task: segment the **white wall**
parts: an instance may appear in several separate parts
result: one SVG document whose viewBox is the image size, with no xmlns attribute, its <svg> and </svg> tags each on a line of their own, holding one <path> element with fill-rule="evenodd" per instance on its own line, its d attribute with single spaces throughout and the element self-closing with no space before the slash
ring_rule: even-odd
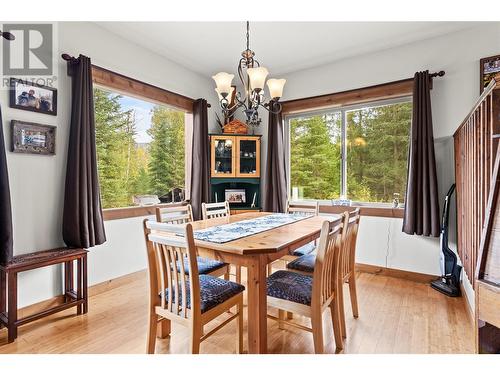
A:
<svg viewBox="0 0 500 375">
<path fill-rule="evenodd" d="M 496 22 L 439 37 L 340 61 L 336 63 L 284 75 L 287 80 L 283 100 L 293 99 L 336 92 L 388 82 L 412 77 L 415 71 L 428 69 L 432 72 L 442 70 L 447 71 L 444 77 L 436 79 L 432 93 L 433 118 L 436 138 L 452 135 L 470 109 L 472 104 L 479 95 L 479 58 L 498 54 L 500 42 L 500 23 Z"/>
<path fill-rule="evenodd" d="M 56 156 L 46 156 L 15 154 L 7 152 L 13 215 L 14 237 L 14 255 L 63 246 L 61 231 L 65 173 L 71 102 L 70 80 L 67 76 L 65 63 L 60 57 L 61 53 L 68 53 L 76 56 L 80 53 L 89 56 L 94 64 L 195 99 L 203 97 L 215 104 L 216 99 L 209 78 L 194 73 L 150 51 L 129 42 L 92 23 L 60 23 L 56 25 L 56 34 L 58 70 L 57 74 L 58 102 L 58 113 L 56 117 L 8 108 L 8 90 L 1 90 L 0 99 L 3 115 L 3 128 L 8 150 L 10 146 L 10 120 L 15 119 L 57 126 Z M 107 243 L 90 250 L 89 261 L 89 281 L 91 285 L 146 268 L 145 250 L 140 218 L 106 221 Z M 22 273 L 19 278 L 19 306 L 25 306 L 49 298 L 61 292 L 60 266 Z"/>
<path fill-rule="evenodd" d="M 331 64 L 283 75 L 287 79 L 283 100 L 287 100 L 338 92 L 412 77 L 414 72 L 427 69 L 432 72 L 442 70 L 446 70 L 446 75 L 435 80 L 432 92 L 432 105 L 440 197 L 443 198 L 454 179 L 453 144 L 451 136 L 469 111 L 479 95 L 479 58 L 498 54 L 500 49 L 500 23 L 489 23 L 459 32 L 386 50 L 347 59 Z M 381 265 L 399 269 L 439 275 L 439 240 L 407 235 L 401 233 L 402 219 L 362 218 L 359 235 L 358 262 Z M 470 285 L 465 279 L 465 287 L 468 292 L 467 298 L 473 303 Z M 262 134 L 267 134 L 267 116 L 263 116 Z M 263 161 L 267 152 L 267 138 L 263 136 Z M 451 247 L 456 249 L 455 243 L 451 243 Z M 451 240 L 456 241 L 453 233 Z"/>
</svg>

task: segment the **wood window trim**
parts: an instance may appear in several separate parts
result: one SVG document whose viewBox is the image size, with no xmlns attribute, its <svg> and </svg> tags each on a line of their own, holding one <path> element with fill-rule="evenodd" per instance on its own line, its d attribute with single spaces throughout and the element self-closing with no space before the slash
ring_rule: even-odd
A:
<svg viewBox="0 0 500 375">
<path fill-rule="evenodd" d="M 98 66 L 92 65 L 92 75 L 93 83 L 97 84 L 124 94 L 144 99 L 148 99 L 152 101 L 174 107 L 189 113 L 193 112 L 194 99 L 178 94 L 172 92 L 144 82 L 125 76 Z"/>
<path fill-rule="evenodd" d="M 156 213 L 156 208 L 181 206 L 186 204 L 189 202 L 179 202 L 175 203 L 168 203 L 146 206 L 136 206 L 104 209 L 102 210 L 103 216 L 104 221 L 108 221 L 122 219 L 155 215 Z"/>
<path fill-rule="evenodd" d="M 363 216 L 379 217 L 392 218 L 404 218 L 404 208 L 380 207 L 362 205 L 342 206 L 338 205 L 330 206 L 324 206 L 320 205 L 320 213 L 333 214 L 340 214 L 346 211 L 351 211 L 356 208 L 360 207 L 360 215 Z"/>
<path fill-rule="evenodd" d="M 413 95 L 413 78 L 412 78 L 361 88 L 334 93 L 304 98 L 285 101 L 281 102 L 283 115 L 324 108 L 346 106 L 359 104 L 383 100 L 399 98 Z"/>
<path fill-rule="evenodd" d="M 148 100 L 176 108 L 187 113 L 192 113 L 193 109 L 194 99 L 189 98 L 138 80 L 123 75 L 92 64 L 92 77 L 93 83 L 118 92 L 144 100 Z M 137 206 L 103 209 L 103 218 L 105 221 L 154 215 L 157 207 L 171 207 L 185 204 L 185 202 L 176 203 L 162 204 L 147 206 Z"/>
<path fill-rule="evenodd" d="M 343 107 L 366 103 L 375 102 L 390 99 L 404 98 L 413 95 L 413 88 L 414 78 L 407 79 L 371 86 L 334 93 L 298 99 L 290 100 L 282 102 L 282 110 L 285 115 L 332 107 Z M 403 208 L 379 207 L 363 205 L 343 206 L 324 206 L 320 205 L 320 212 L 339 214 L 347 210 L 359 207 L 361 216 L 383 217 L 390 218 L 403 218 L 404 212 Z"/>
<path fill-rule="evenodd" d="M 137 206 L 117 208 L 103 209 L 103 217 L 105 221 L 147 216 L 154 215 L 157 207 L 174 207 L 187 204 L 189 202 L 180 202 L 176 203 L 170 203 L 147 206 Z M 351 206 L 328 206 L 320 205 L 320 213 L 333 214 L 339 214 L 359 207 L 361 216 L 383 217 L 390 218 L 403 218 L 404 209 L 400 208 L 380 207 L 372 207 L 363 205 L 359 206 L 355 205 Z"/>
</svg>

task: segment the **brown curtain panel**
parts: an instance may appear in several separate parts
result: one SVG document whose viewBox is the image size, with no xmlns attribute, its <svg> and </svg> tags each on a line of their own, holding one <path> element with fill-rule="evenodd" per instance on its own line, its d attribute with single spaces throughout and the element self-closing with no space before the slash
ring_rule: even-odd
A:
<svg viewBox="0 0 500 375">
<path fill-rule="evenodd" d="M 266 169 L 264 210 L 270 212 L 283 212 L 286 210 L 287 190 L 287 186 L 285 168 L 285 161 L 283 121 L 281 112 L 277 114 L 269 112 L 267 148 L 267 164 Z M 273 101 L 269 104 L 273 110 L 277 110 L 277 103 Z"/>
<path fill-rule="evenodd" d="M 65 187 L 63 218 L 63 239 L 68 247 L 89 248 L 104 243 L 106 239 L 100 199 L 100 193 L 97 169 L 95 134 L 92 71 L 91 60 L 81 54 L 77 60 L 70 63 L 70 72 L 72 79 L 72 107 Z"/>
<path fill-rule="evenodd" d="M 202 216 L 201 208 L 202 202 L 209 202 L 210 195 L 209 188 L 209 173 L 210 169 L 209 150 L 208 119 L 208 112 L 207 114 L 208 105 L 206 99 L 199 99 L 194 102 L 193 109 L 193 131 L 192 154 L 191 196 L 190 201 L 193 211 L 194 220 L 200 220 Z"/>
<path fill-rule="evenodd" d="M 2 117 L 1 108 L 0 109 L 0 264 L 5 264 L 9 262 L 13 255 L 13 232 L 12 223 L 11 204 L 8 173 L 5 149 Z"/>
<path fill-rule="evenodd" d="M 440 233 L 440 225 L 438 191 L 433 132 L 430 94 L 431 84 L 429 71 L 415 73 L 414 79 L 413 104 L 413 112 L 411 132 L 411 140 L 409 152 L 406 196 L 403 225 L 403 233 L 437 237 Z"/>
</svg>

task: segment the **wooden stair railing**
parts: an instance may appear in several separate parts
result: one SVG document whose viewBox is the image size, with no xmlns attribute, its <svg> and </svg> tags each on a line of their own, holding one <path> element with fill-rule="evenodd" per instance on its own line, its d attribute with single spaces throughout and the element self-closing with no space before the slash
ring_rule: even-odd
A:
<svg viewBox="0 0 500 375">
<path fill-rule="evenodd" d="M 481 239 L 482 230 L 487 210 L 487 203 L 491 187 L 491 178 L 493 171 L 494 156 L 497 151 L 500 134 L 500 73 L 494 78 L 454 134 L 455 160 L 455 175 L 457 195 L 457 219 L 458 239 L 457 243 L 458 253 L 463 265 L 464 270 L 472 284 L 475 285 L 475 270 Z"/>
<path fill-rule="evenodd" d="M 496 158 L 493 170 L 491 188 L 485 213 L 485 220 L 481 238 L 476 271 L 476 286 L 475 290 L 476 298 L 476 316 L 475 320 L 476 338 L 476 351 L 479 353 L 500 353 L 500 193 L 500 149 L 497 149 Z"/>
</svg>

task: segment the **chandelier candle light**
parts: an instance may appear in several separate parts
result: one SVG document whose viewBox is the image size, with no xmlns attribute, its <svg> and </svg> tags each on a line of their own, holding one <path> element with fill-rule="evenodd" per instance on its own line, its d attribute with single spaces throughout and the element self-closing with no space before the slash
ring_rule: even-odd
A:
<svg viewBox="0 0 500 375">
<path fill-rule="evenodd" d="M 272 113 L 276 114 L 281 112 L 281 104 L 277 102 L 282 96 L 283 90 L 286 80 L 284 79 L 268 79 L 267 84 L 269 90 L 270 100 L 265 103 L 264 88 L 269 71 L 264 67 L 261 67 L 259 62 L 254 58 L 255 54 L 249 47 L 249 23 L 247 20 L 246 49 L 242 53 L 242 57 L 239 61 L 238 68 L 238 74 L 245 91 L 245 97 L 241 96 L 240 91 L 235 94 L 235 103 L 231 106 L 231 100 L 234 90 L 232 86 L 232 81 L 235 75 L 224 72 L 218 73 L 212 77 L 215 81 L 217 86 L 214 90 L 218 93 L 220 107 L 224 115 L 227 116 L 237 108 L 242 107 L 246 117 L 247 124 L 255 127 L 259 125 L 261 121 L 258 111 L 259 107 L 261 107 Z"/>
</svg>

